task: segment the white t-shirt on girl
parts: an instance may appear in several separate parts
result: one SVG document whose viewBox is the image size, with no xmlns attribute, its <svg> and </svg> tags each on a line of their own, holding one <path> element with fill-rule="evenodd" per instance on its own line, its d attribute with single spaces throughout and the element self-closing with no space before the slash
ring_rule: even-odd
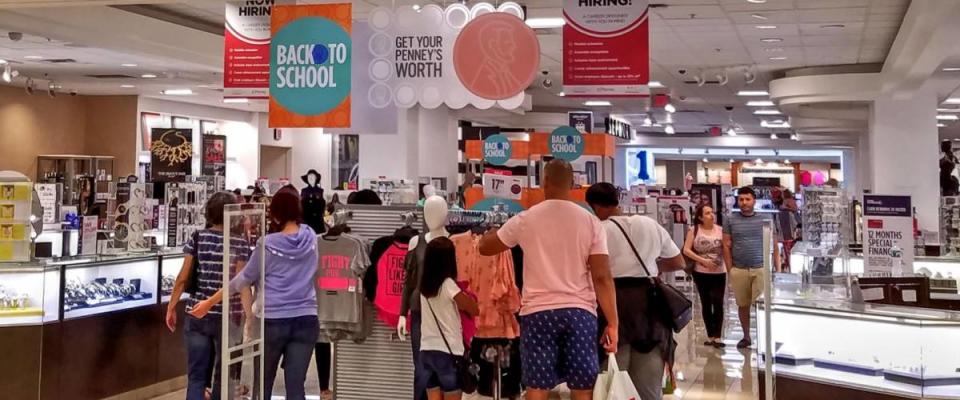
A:
<svg viewBox="0 0 960 400">
<path fill-rule="evenodd" d="M 454 355 L 462 355 L 464 351 L 461 320 L 459 310 L 454 299 L 461 291 L 460 287 L 451 279 L 447 278 L 442 284 L 437 296 L 428 299 L 421 293 L 421 351 L 437 351 L 446 353 L 450 352 L 444 342 L 445 337 Z M 436 315 L 436 320 L 431 312 L 431 308 Z M 441 337 L 440 328 L 442 328 L 443 337 Z"/>
</svg>

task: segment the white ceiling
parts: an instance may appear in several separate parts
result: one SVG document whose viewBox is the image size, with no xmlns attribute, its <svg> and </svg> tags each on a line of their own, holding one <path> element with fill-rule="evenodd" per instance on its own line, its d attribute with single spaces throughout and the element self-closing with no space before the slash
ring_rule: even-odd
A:
<svg viewBox="0 0 960 400">
<path fill-rule="evenodd" d="M 651 9 L 651 77 L 668 86 L 653 92 L 671 94 L 680 112 L 670 117 L 678 132 L 698 133 L 710 126 L 727 124 L 730 114 L 723 107 L 735 106 L 731 117 L 749 133 L 768 135 L 771 131 L 760 127 L 760 119 L 744 106 L 745 99 L 736 96 L 736 91 L 745 88 L 765 88 L 770 79 L 785 70 L 798 67 L 883 62 L 896 36 L 910 0 L 769 0 L 761 5 L 743 0 L 662 0 L 651 2 L 660 5 Z M 98 47 L 67 37 L 45 38 L 54 27 L 37 26 L 20 42 L 7 41 L 3 15 L 18 10 L 0 11 L 0 58 L 15 60 L 23 74 L 38 78 L 46 76 L 84 94 L 140 94 L 158 96 L 161 89 L 188 86 L 199 93 L 188 101 L 219 105 L 222 66 L 207 62 L 192 63 L 144 54 L 127 48 Z M 583 107 L 581 101 L 555 96 L 562 88 L 560 75 L 561 29 L 539 30 L 542 52 L 541 66 L 556 84 L 548 90 L 537 84 L 532 89 L 535 111 L 564 111 Z M 191 21 L 219 25 L 223 23 L 224 1 L 195 0 L 187 2 L 145 1 L 156 4 L 148 6 L 151 12 L 169 15 L 170 20 L 189 26 Z M 622 115 L 638 127 L 648 109 L 646 100 L 613 100 L 614 107 L 594 109 L 601 114 L 610 112 Z M 520 0 L 532 17 L 561 16 L 560 0 Z M 355 17 L 362 20 L 373 7 L 380 5 L 408 6 L 419 2 L 411 0 L 354 0 Z M 725 87 L 709 83 L 701 87 L 687 82 L 696 74 L 705 74 L 710 81 L 715 81 L 714 75 L 726 72 L 731 79 Z M 136 31 L 111 31 L 109 21 L 101 21 L 100 25 L 88 27 L 95 32 L 138 40 Z M 76 59 L 77 63 L 56 65 L 36 60 L 27 60 L 27 56 Z M 751 86 L 744 83 L 743 71 L 748 68 L 757 72 L 758 78 Z M 98 79 L 87 77 L 93 74 L 124 74 L 132 78 Z M 667 113 L 654 109 L 655 120 L 666 123 Z M 243 109 L 263 109 L 263 104 L 232 106 Z M 101 7 L 97 11 L 112 14 L 126 11 Z M 144 73 L 157 74 L 156 80 L 139 78 Z M 764 38 L 783 39 L 777 43 L 761 42 Z M 777 29 L 757 29 L 761 25 L 774 25 Z M 121 67 L 125 63 L 135 63 L 138 67 Z M 197 35 L 211 35 L 198 30 Z M 787 57 L 781 61 L 770 57 Z"/>
</svg>

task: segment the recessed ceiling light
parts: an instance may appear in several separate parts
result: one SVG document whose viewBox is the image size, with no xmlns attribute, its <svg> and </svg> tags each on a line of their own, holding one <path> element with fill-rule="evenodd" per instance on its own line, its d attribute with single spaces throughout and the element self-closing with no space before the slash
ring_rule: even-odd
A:
<svg viewBox="0 0 960 400">
<path fill-rule="evenodd" d="M 767 0 L 747 0 L 747 2 L 755 4 L 762 4 L 767 2 Z"/>
<path fill-rule="evenodd" d="M 769 96 L 769 93 L 765 90 L 741 90 L 736 94 L 739 96 L 746 97 L 750 97 Z M 960 104 L 960 98 L 958 98 L 958 103 L 956 104 Z"/>
<path fill-rule="evenodd" d="M 785 159 L 784 162 L 784 164 L 788 165 L 792 164 L 791 163 L 789 159 Z"/>
<path fill-rule="evenodd" d="M 557 94 L 557 95 L 561 97 L 565 97 L 565 93 L 562 91 Z"/>
<path fill-rule="evenodd" d="M 249 102 L 249 99 L 245 98 L 224 98 L 222 103 L 231 104 L 245 104 Z"/>
<path fill-rule="evenodd" d="M 564 18 L 556 17 L 552 18 L 530 18 L 525 21 L 526 25 L 533 29 L 543 29 L 558 28 L 564 26 L 565 22 Z"/>
<path fill-rule="evenodd" d="M 960 71 L 960 67 L 946 67 L 941 70 L 944 72 L 955 72 Z"/>
<path fill-rule="evenodd" d="M 665 133 L 670 135 L 675 134 L 675 128 L 671 125 L 666 125 L 664 129 Z"/>
<path fill-rule="evenodd" d="M 775 128 L 773 129 L 780 128 L 787 129 L 791 128 L 790 123 L 786 122 L 779 123 L 769 122 L 765 120 L 761 122 L 761 127 L 766 128 Z"/>
<path fill-rule="evenodd" d="M 706 157 L 705 156 L 702 160 L 702 162 L 706 163 L 709 162 L 708 158 Z"/>
<path fill-rule="evenodd" d="M 148 79 L 158 78 L 157 77 L 157 75 L 153 74 L 143 74 L 142 73 L 141 78 Z"/>
<path fill-rule="evenodd" d="M 937 111 L 939 112 L 956 113 L 960 113 L 960 108 L 938 108 Z"/>
<path fill-rule="evenodd" d="M 732 136 L 737 136 L 737 133 L 735 128 L 733 127 L 729 127 L 727 130 L 727 135 Z"/>
<path fill-rule="evenodd" d="M 764 163 L 762 159 L 761 158 L 757 158 L 754 162 L 756 164 L 760 165 Z"/>
<path fill-rule="evenodd" d="M 134 85 L 128 84 L 124 84 L 120 86 L 123 88 L 133 88 L 137 87 Z"/>
<path fill-rule="evenodd" d="M 793 133 L 790 138 L 791 140 L 795 141 L 799 141 L 800 139 L 798 134 L 794 133 Z"/>
<path fill-rule="evenodd" d="M 775 47 L 773 48 L 765 48 L 764 50 L 768 52 L 781 52 L 785 50 L 783 48 Z"/>
<path fill-rule="evenodd" d="M 779 56 L 775 57 L 770 57 L 769 60 L 776 61 L 788 60 L 787 59 L 787 57 L 783 56 Z"/>
<path fill-rule="evenodd" d="M 764 38 L 760 39 L 761 42 L 770 43 L 778 43 L 783 41 L 783 39 L 781 38 Z"/>
<path fill-rule="evenodd" d="M 824 24 L 826 25 L 821 25 L 820 28 L 827 29 L 841 29 L 845 27 L 845 25 L 843 24 Z"/>
<path fill-rule="evenodd" d="M 161 92 L 162 94 L 166 95 L 177 96 L 192 95 L 195 93 L 190 89 L 169 89 Z"/>
<path fill-rule="evenodd" d="M 651 88 L 664 88 L 665 86 L 659 81 L 649 81 L 648 83 L 648 87 Z"/>
<path fill-rule="evenodd" d="M 675 106 L 671 103 L 667 103 L 665 107 L 664 106 L 664 110 L 671 114 L 676 112 L 677 110 Z"/>
<path fill-rule="evenodd" d="M 138 65 L 139 64 L 131 63 L 124 63 L 120 65 L 123 67 L 137 67 Z"/>
<path fill-rule="evenodd" d="M 940 128 L 946 127 L 947 125 L 943 123 L 939 123 L 936 125 Z"/>
<path fill-rule="evenodd" d="M 953 98 L 949 98 L 944 101 L 945 104 L 960 104 L 960 97 L 957 97 Z"/>
<path fill-rule="evenodd" d="M 775 29 L 779 28 L 775 25 L 759 25 L 755 26 L 756 29 L 767 30 Z"/>
<path fill-rule="evenodd" d="M 776 105 L 771 101 L 767 100 L 755 100 L 753 101 L 748 101 L 745 105 L 752 107 L 771 107 Z"/>
<path fill-rule="evenodd" d="M 24 56 L 24 59 L 33 60 L 39 60 L 44 58 L 43 56 L 35 55 L 27 55 L 29 56 Z"/>
<path fill-rule="evenodd" d="M 729 159 L 729 163 L 733 163 L 736 161 L 733 159 Z"/>
<path fill-rule="evenodd" d="M 751 14 L 751 17 L 756 18 L 754 19 L 766 20 L 769 18 L 761 14 L 758 14 L 754 13 L 756 14 Z"/>
<path fill-rule="evenodd" d="M 653 121 L 651 117 L 649 115 L 645 117 L 643 123 L 644 126 L 651 126 L 653 125 Z"/>
<path fill-rule="evenodd" d="M 949 121 L 955 121 L 960 120 L 960 116 L 949 114 L 943 115 L 945 114 L 939 114 L 941 115 L 937 115 L 936 119 L 938 120 Z"/>
<path fill-rule="evenodd" d="M 598 107 L 611 106 L 612 104 L 608 101 L 587 101 L 583 103 L 586 106 Z"/>
<path fill-rule="evenodd" d="M 757 110 L 752 114 L 757 115 L 782 115 L 782 114 L 779 110 L 773 109 L 759 109 L 761 110 Z"/>
<path fill-rule="evenodd" d="M 779 139 L 778 138 L 778 137 L 775 133 L 771 133 L 770 138 L 770 139 L 775 140 Z"/>
</svg>

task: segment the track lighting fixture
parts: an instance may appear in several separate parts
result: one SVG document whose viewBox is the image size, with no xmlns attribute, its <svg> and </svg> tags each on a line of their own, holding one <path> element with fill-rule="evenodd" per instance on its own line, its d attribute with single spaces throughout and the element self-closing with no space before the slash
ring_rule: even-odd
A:
<svg viewBox="0 0 960 400">
<path fill-rule="evenodd" d="M 706 82 L 706 80 L 703 73 L 699 73 L 694 75 L 694 80 L 698 87 L 703 87 Z"/>
<path fill-rule="evenodd" d="M 717 77 L 718 85 L 723 86 L 725 86 L 729 81 L 729 77 L 726 71 L 725 70 L 720 73 L 715 74 L 716 79 Z"/>
<path fill-rule="evenodd" d="M 11 64 L 5 64 L 2 74 L 2 76 L 0 76 L 4 82 L 8 83 L 12 82 L 12 69 L 10 65 Z"/>
<path fill-rule="evenodd" d="M 756 81 L 757 77 L 756 73 L 755 73 L 748 67 L 744 72 L 744 80 L 746 84 L 751 84 Z"/>
<path fill-rule="evenodd" d="M 675 134 L 675 128 L 672 126 L 674 125 L 666 125 L 664 129 L 665 133 L 669 135 L 671 135 Z"/>
</svg>

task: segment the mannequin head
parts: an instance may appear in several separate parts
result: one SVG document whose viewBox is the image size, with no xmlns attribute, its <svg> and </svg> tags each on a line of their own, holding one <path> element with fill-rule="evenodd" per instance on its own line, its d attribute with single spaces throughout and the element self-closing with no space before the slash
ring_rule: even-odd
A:
<svg viewBox="0 0 960 400">
<path fill-rule="evenodd" d="M 444 198 L 435 195 L 427 198 L 424 204 L 424 218 L 428 231 L 442 230 L 446 223 L 448 212 L 448 206 Z"/>
</svg>

